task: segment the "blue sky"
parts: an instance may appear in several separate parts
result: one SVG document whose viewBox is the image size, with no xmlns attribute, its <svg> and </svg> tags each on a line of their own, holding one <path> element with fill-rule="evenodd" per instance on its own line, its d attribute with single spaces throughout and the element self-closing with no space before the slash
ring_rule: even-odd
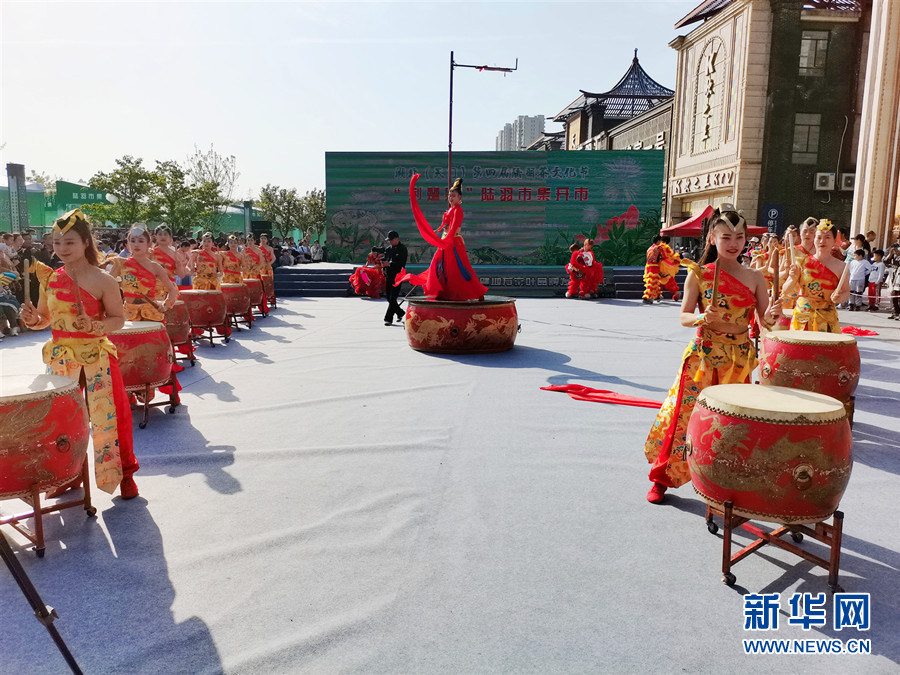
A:
<svg viewBox="0 0 900 675">
<path fill-rule="evenodd" d="M 266 182 L 305 190 L 324 186 L 325 151 L 446 150 L 450 50 L 461 64 L 512 65 L 519 58 L 519 71 L 509 75 L 456 69 L 454 92 L 454 150 L 493 150 L 497 131 L 518 115 L 555 114 L 576 97 L 579 89 L 603 91 L 613 86 L 629 66 L 636 47 L 643 67 L 662 84 L 674 88 L 676 56 L 667 43 L 680 33 L 672 26 L 700 0 L 611 0 L 585 3 L 539 2 L 447 3 L 166 2 L 3 2 L 0 9 L 0 159 L 70 180 L 87 179 L 96 171 L 113 169 L 115 158 L 128 154 L 143 157 L 149 167 L 154 160 L 183 159 L 197 146 L 235 155 L 241 176 L 238 197 L 253 196 Z"/>
</svg>

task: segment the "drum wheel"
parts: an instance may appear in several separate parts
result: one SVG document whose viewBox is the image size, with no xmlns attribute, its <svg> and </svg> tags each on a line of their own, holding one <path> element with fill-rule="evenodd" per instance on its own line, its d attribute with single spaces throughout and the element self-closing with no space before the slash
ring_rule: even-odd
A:
<svg viewBox="0 0 900 675">
<path fill-rule="evenodd" d="M 790 536 L 792 540 L 796 543 L 798 543 L 802 542 L 804 537 L 802 532 L 791 532 Z"/>
<path fill-rule="evenodd" d="M 33 549 L 36 554 L 38 558 L 44 558 L 45 554 L 45 547 L 34 547 Z"/>
<path fill-rule="evenodd" d="M 96 516 L 97 511 L 96 507 L 91 506 L 89 507 L 85 507 L 85 510 L 88 517 L 92 517 Z"/>
<path fill-rule="evenodd" d="M 717 524 L 715 522 L 711 521 L 707 521 L 707 528 L 710 533 L 714 535 L 718 532 L 719 529 Z"/>
<path fill-rule="evenodd" d="M 722 582 L 729 586 L 733 586 L 736 582 L 736 578 L 734 574 L 728 572 L 723 575 Z"/>
</svg>

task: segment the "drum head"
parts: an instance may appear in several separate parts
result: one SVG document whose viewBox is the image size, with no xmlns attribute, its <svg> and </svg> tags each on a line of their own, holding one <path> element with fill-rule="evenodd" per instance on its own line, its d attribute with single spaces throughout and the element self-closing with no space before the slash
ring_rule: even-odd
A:
<svg viewBox="0 0 900 675">
<path fill-rule="evenodd" d="M 844 345 L 855 345 L 856 341 L 853 336 L 840 333 L 828 333 L 813 331 L 787 330 L 768 335 L 767 339 L 785 343 L 829 346 Z"/>
<path fill-rule="evenodd" d="M 68 377 L 50 374 L 35 375 L 21 375 L 3 376 L 0 380 L 0 403 L 8 401 L 39 397 L 38 395 L 53 392 L 59 392 L 77 389 L 78 383 L 73 379 Z"/>
<path fill-rule="evenodd" d="M 837 421 L 846 416 L 844 405 L 836 399 L 822 394 L 779 386 L 752 384 L 726 384 L 710 386 L 703 390 L 698 399 L 698 405 L 732 416 L 754 420 L 775 422 L 798 423 L 801 417 L 811 423 L 829 423 Z"/>
<path fill-rule="evenodd" d="M 155 332 L 160 330 L 164 330 L 164 326 L 161 322 L 145 321 L 126 321 L 122 329 L 113 332 L 113 334 L 123 334 L 144 333 Z"/>
</svg>

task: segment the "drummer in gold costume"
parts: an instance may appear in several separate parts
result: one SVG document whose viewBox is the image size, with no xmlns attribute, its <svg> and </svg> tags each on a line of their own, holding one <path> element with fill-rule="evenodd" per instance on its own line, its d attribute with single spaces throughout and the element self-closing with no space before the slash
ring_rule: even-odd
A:
<svg viewBox="0 0 900 675">
<path fill-rule="evenodd" d="M 841 329 L 835 304 L 846 301 L 850 296 L 849 283 L 844 273 L 846 265 L 832 256 L 832 252 L 835 246 L 835 225 L 827 220 L 822 220 L 816 228 L 815 241 L 816 252 L 814 256 L 805 256 L 790 267 L 789 279 L 783 290 L 784 295 L 792 294 L 793 290 L 799 288 L 799 294 L 795 303 L 791 330 L 808 330 L 835 333 L 840 333 Z"/>
<path fill-rule="evenodd" d="M 132 255 L 128 259 L 117 257 L 111 261 L 110 271 L 119 283 L 124 298 L 126 319 L 130 321 L 148 321 L 165 322 L 164 312 L 173 306 L 178 298 L 178 288 L 169 277 L 165 268 L 150 257 L 151 238 L 144 223 L 137 223 L 130 229 L 127 239 L 127 246 Z M 160 303 L 157 299 L 157 287 L 162 287 L 166 299 Z"/>
<path fill-rule="evenodd" d="M 250 234 L 247 237 L 244 253 L 246 261 L 246 265 L 244 269 L 244 279 L 260 279 L 263 266 L 263 256 L 262 252 L 255 244 L 254 235 Z"/>
<path fill-rule="evenodd" d="M 35 263 L 35 271 L 40 283 L 40 299 L 37 309 L 27 301 L 21 314 L 27 326 L 35 331 L 51 326 L 52 337 L 43 347 L 43 358 L 49 373 L 75 378 L 86 390 L 95 458 L 95 477 L 98 488 L 112 494 L 118 485 L 122 498 L 129 499 L 139 495 L 133 476 L 139 467 L 133 452 L 131 413 L 118 364 L 117 351 L 106 335 L 123 327 L 125 319 L 119 288 L 112 277 L 98 268 L 99 256 L 92 240 L 90 226 L 80 210 L 76 209 L 57 219 L 52 232 L 54 252 L 65 266 L 55 271 L 40 263 Z"/>
<path fill-rule="evenodd" d="M 240 251 L 240 240 L 234 235 L 229 235 L 227 242 L 227 250 L 222 254 L 223 264 L 223 274 L 222 283 L 242 283 L 243 277 L 243 273 L 247 264 L 246 257 Z"/>
<path fill-rule="evenodd" d="M 170 230 L 167 225 L 161 224 L 154 229 L 155 246 L 151 249 L 151 258 L 164 268 L 169 279 L 174 284 L 177 277 L 187 277 L 186 259 L 179 249 L 174 248 L 174 240 Z M 157 296 L 165 295 L 163 285 L 157 284 Z"/>
<path fill-rule="evenodd" d="M 275 257 L 274 249 L 268 245 L 268 238 L 267 234 L 263 233 L 260 236 L 260 241 L 259 248 L 263 256 L 263 266 L 260 274 L 272 276 L 274 273 L 273 268 L 273 264 Z"/>
<path fill-rule="evenodd" d="M 214 247 L 213 236 L 211 232 L 206 232 L 201 239 L 201 247 L 192 253 L 188 267 L 193 274 L 192 287 L 196 290 L 220 290 L 220 276 L 223 266 L 221 254 L 216 251 Z"/>
<path fill-rule="evenodd" d="M 781 312 L 780 301 L 770 302 L 761 272 L 745 268 L 737 261 L 746 241 L 747 227 L 744 218 L 735 211 L 716 212 L 712 216 L 709 236 L 700 265 L 687 260 L 682 263 L 689 268 L 681 311 L 681 323 L 685 326 L 697 326 L 697 334 L 684 351 L 679 371 L 654 423 L 645 445 L 645 454 L 652 467 L 649 475 L 652 485 L 646 497 L 652 503 L 661 503 L 668 487 L 678 487 L 691 479 L 685 459 L 687 424 L 700 391 L 709 385 L 748 382 L 757 361 L 754 345 L 749 335 L 749 326 L 755 313 L 766 329 L 773 324 Z M 713 299 L 717 267 L 718 282 Z M 702 314 L 694 313 L 699 304 Z M 704 264 L 713 259 L 716 264 Z"/>
</svg>

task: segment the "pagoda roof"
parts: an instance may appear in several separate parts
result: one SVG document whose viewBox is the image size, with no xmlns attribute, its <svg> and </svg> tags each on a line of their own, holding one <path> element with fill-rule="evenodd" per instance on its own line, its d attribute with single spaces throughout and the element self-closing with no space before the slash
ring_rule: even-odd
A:
<svg viewBox="0 0 900 675">
<path fill-rule="evenodd" d="M 604 107 L 604 117 L 608 119 L 632 119 L 670 98 L 674 97 L 674 91 L 665 87 L 652 79 L 640 65 L 635 48 L 635 55 L 629 69 L 614 87 L 607 92 L 597 93 L 580 90 L 582 95 L 557 115 L 554 121 L 563 121 L 575 112 L 595 103 L 602 103 Z"/>
</svg>

